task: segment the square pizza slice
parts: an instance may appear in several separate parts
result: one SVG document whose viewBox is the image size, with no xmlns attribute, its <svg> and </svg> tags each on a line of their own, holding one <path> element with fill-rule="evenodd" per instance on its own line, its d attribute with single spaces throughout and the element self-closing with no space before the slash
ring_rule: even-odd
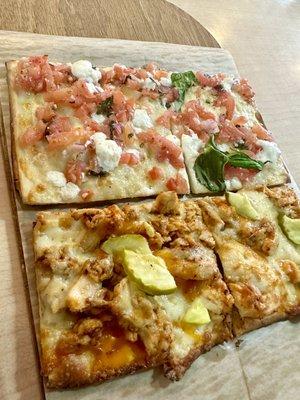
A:
<svg viewBox="0 0 300 400">
<path fill-rule="evenodd" d="M 42 370 L 49 387 L 62 388 L 90 384 L 153 366 L 162 365 L 166 376 L 174 380 L 179 379 L 196 357 L 216 344 L 232 338 L 231 319 L 233 299 L 219 271 L 213 248 L 216 242 L 202 220 L 200 207 L 193 201 L 180 202 L 174 192 L 166 192 L 159 195 L 154 202 L 120 207 L 114 205 L 101 209 L 83 209 L 64 212 L 42 212 L 38 214 L 34 230 L 34 245 L 40 314 L 40 345 Z"/>
<path fill-rule="evenodd" d="M 179 111 L 173 116 L 172 129 L 174 134 L 181 135 L 183 151 L 193 193 L 223 192 L 225 190 L 237 190 L 243 187 L 253 188 L 263 185 L 270 186 L 285 183 L 287 179 L 287 173 L 281 158 L 281 153 L 271 134 L 263 125 L 262 119 L 256 107 L 254 100 L 254 92 L 246 79 L 239 79 L 221 73 L 214 75 L 203 74 L 199 71 L 195 73 L 189 72 L 178 74 L 177 85 L 184 93 Z M 176 84 L 174 76 L 172 81 Z"/>
<path fill-rule="evenodd" d="M 203 217 L 207 225 L 211 230 L 216 241 L 216 250 L 221 262 L 225 280 L 234 299 L 235 309 L 233 313 L 233 327 L 236 335 L 300 313 L 300 240 L 299 236 L 300 228 L 300 212 L 299 201 L 294 191 L 286 186 L 258 191 L 243 189 L 236 193 L 228 192 L 226 196 L 218 197 L 208 197 L 199 201 L 203 211 Z"/>
<path fill-rule="evenodd" d="M 7 63 L 12 129 L 13 154 L 15 174 L 23 201 L 29 204 L 67 203 L 126 198 L 153 195 L 168 189 L 183 193 L 189 193 L 189 185 L 179 139 L 166 127 L 156 122 L 166 111 L 174 90 L 170 85 L 169 73 L 151 64 L 143 68 L 129 68 L 117 64 L 110 68 L 95 68 L 87 59 L 68 64 L 51 63 L 46 56 L 34 56 Z"/>
</svg>

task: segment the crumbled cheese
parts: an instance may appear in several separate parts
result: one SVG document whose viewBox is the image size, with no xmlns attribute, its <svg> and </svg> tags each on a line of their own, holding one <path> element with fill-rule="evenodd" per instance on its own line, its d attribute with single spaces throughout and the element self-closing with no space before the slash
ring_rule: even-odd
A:
<svg viewBox="0 0 300 400">
<path fill-rule="evenodd" d="M 53 170 L 54 171 L 48 171 L 47 174 L 47 181 L 53 184 L 54 186 L 59 187 L 64 187 L 66 184 L 67 183 L 65 175 L 62 172 Z"/>
<path fill-rule="evenodd" d="M 139 150 L 132 148 L 128 148 L 130 149 L 126 149 L 126 152 L 132 154 L 138 158 L 140 158 L 140 154 Z"/>
<path fill-rule="evenodd" d="M 170 77 L 162 77 L 159 82 L 160 82 L 161 85 L 165 86 L 170 87 L 172 86 L 172 82 Z"/>
<path fill-rule="evenodd" d="M 135 128 L 147 129 L 153 127 L 153 124 L 151 119 L 146 110 L 140 109 L 135 109 L 133 117 L 133 121 L 132 121 Z"/>
<path fill-rule="evenodd" d="M 225 77 L 222 82 L 222 86 L 223 86 L 225 90 L 230 92 L 231 90 L 231 88 L 235 79 L 233 75 L 229 75 Z"/>
<path fill-rule="evenodd" d="M 103 92 L 104 90 L 99 86 L 95 86 L 94 83 L 90 82 L 86 82 L 86 85 L 88 89 L 91 94 Z"/>
<path fill-rule="evenodd" d="M 119 163 L 120 158 L 122 153 L 122 149 L 115 141 L 107 139 L 106 135 L 101 132 L 97 132 L 89 138 L 94 141 L 95 146 L 97 162 L 100 168 L 105 172 L 109 172 L 115 169 Z"/>
<path fill-rule="evenodd" d="M 218 144 L 216 145 L 219 150 L 223 152 L 229 152 L 230 148 L 230 146 L 229 145 L 225 143 L 220 143 L 222 144 Z"/>
<path fill-rule="evenodd" d="M 182 137 L 182 147 L 186 158 L 190 159 L 194 159 L 198 156 L 200 149 L 204 147 L 204 144 L 202 140 L 198 138 L 198 136 L 194 133 L 190 135 L 183 134 Z"/>
<path fill-rule="evenodd" d="M 233 178 L 229 180 L 225 180 L 226 189 L 229 190 L 237 190 L 242 188 L 242 184 L 240 180 L 236 177 L 233 177 Z"/>
<path fill-rule="evenodd" d="M 71 182 L 68 182 L 66 185 L 61 188 L 61 193 L 63 200 L 71 200 L 75 199 L 78 195 L 80 191 L 80 188 L 75 184 Z"/>
<path fill-rule="evenodd" d="M 155 90 L 156 86 L 156 82 L 150 78 L 146 78 L 143 84 L 143 87 L 150 90 Z"/>
<path fill-rule="evenodd" d="M 166 138 L 176 145 L 179 146 L 180 146 L 180 140 L 177 136 L 173 135 L 168 135 Z"/>
<path fill-rule="evenodd" d="M 257 139 L 257 143 L 262 147 L 262 151 L 260 151 L 257 155 L 257 160 L 264 162 L 269 161 L 273 163 L 277 162 L 281 152 L 276 143 L 264 140 Z"/>
<path fill-rule="evenodd" d="M 96 122 L 101 125 L 105 120 L 106 118 L 104 115 L 100 114 L 93 113 L 91 116 L 91 119 L 95 121 Z"/>
<path fill-rule="evenodd" d="M 89 82 L 96 84 L 101 78 L 101 72 L 97 69 L 92 67 L 92 65 L 90 61 L 86 60 L 80 60 L 71 64 L 71 71 L 73 75 L 77 78 L 81 78 Z"/>
</svg>

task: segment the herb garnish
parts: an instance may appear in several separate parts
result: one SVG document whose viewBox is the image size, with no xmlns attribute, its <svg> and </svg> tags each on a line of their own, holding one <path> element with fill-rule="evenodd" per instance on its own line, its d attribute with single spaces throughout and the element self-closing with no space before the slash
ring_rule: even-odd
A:
<svg viewBox="0 0 300 400">
<path fill-rule="evenodd" d="M 110 116 L 112 112 L 113 96 L 111 96 L 106 99 L 97 106 L 97 110 L 96 113 L 98 114 L 102 114 L 106 116 Z"/>
<path fill-rule="evenodd" d="M 194 168 L 197 180 L 212 192 L 220 192 L 226 189 L 224 173 L 224 168 L 227 164 L 234 167 L 238 167 L 257 170 L 261 171 L 265 163 L 253 159 L 243 152 L 237 152 L 233 153 L 223 152 L 217 148 L 214 141 L 214 137 L 211 138 L 205 147 L 203 153 L 198 156 L 194 164 Z"/>
<path fill-rule="evenodd" d="M 185 94 L 188 88 L 198 83 L 197 79 L 195 75 L 192 71 L 185 71 L 187 72 L 179 73 L 172 73 L 171 76 L 172 85 L 178 89 L 179 95 L 179 99 L 173 103 L 176 111 L 179 111 L 184 101 Z"/>
</svg>

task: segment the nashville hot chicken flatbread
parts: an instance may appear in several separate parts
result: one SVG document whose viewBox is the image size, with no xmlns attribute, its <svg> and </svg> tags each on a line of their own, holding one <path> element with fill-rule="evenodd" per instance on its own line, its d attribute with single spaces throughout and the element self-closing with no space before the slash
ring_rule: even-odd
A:
<svg viewBox="0 0 300 400">
<path fill-rule="evenodd" d="M 211 231 L 216 242 L 216 250 L 221 262 L 225 280 L 234 299 L 235 309 L 233 316 L 234 333 L 237 335 L 281 319 L 300 314 L 300 292 L 299 288 L 300 278 L 300 210 L 299 201 L 292 189 L 285 186 L 277 188 L 258 191 L 244 189 L 236 193 L 230 193 L 225 197 L 207 197 L 199 201 L 203 212 L 204 221 Z"/>
<path fill-rule="evenodd" d="M 132 206 L 128 205 L 121 208 L 115 205 L 102 209 L 86 209 L 63 212 L 42 212 L 38 214 L 34 230 L 34 243 L 37 283 L 40 311 L 40 341 L 42 370 L 49 386 L 55 388 L 77 386 L 98 382 L 151 366 L 162 365 L 166 376 L 173 380 L 179 379 L 195 358 L 216 344 L 232 338 L 231 327 L 231 316 L 233 299 L 218 269 L 213 248 L 215 244 L 213 237 L 203 223 L 199 206 L 193 201 L 180 202 L 174 192 L 166 192 L 159 195 L 155 202 Z"/>
</svg>

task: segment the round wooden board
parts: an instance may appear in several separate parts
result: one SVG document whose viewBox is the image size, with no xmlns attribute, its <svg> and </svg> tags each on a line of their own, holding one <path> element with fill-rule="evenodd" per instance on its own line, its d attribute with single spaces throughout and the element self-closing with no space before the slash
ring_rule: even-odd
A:
<svg viewBox="0 0 300 400">
<path fill-rule="evenodd" d="M 146 41 L 155 41 L 209 47 L 220 47 L 211 34 L 198 22 L 188 14 L 174 5 L 162 0 L 90 0 L 86 1 L 78 0 L 27 0 L 25 4 L 23 0 L 3 2 L 1 9 L 0 24 L 2 30 L 9 30 L 29 32 L 53 35 L 111 38 Z"/>
</svg>

